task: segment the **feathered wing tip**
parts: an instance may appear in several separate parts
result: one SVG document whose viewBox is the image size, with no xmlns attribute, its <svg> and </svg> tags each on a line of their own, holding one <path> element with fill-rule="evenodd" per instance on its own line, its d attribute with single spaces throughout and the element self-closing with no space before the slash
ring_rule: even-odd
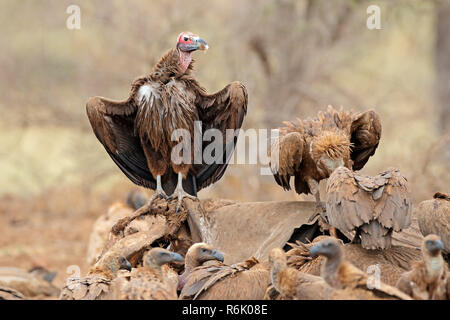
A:
<svg viewBox="0 0 450 320">
<path fill-rule="evenodd" d="M 319 159 L 321 155 L 325 153 L 328 157 L 334 160 L 347 157 L 350 153 L 350 149 L 352 145 L 348 138 L 343 133 L 330 131 L 325 131 L 313 139 L 312 146 L 312 155 L 315 160 Z"/>
</svg>

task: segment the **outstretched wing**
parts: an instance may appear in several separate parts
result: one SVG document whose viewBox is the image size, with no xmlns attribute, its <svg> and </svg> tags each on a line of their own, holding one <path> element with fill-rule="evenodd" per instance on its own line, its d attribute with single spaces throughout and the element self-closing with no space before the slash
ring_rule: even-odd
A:
<svg viewBox="0 0 450 320">
<path fill-rule="evenodd" d="M 272 144 L 270 155 L 270 166 L 276 182 L 286 190 L 290 190 L 290 178 L 295 175 L 302 161 L 302 157 L 304 146 L 303 136 L 298 132 L 290 132 L 280 138 Z"/>
<path fill-rule="evenodd" d="M 360 188 L 355 180 L 355 173 L 345 167 L 339 167 L 332 173 L 327 182 L 327 186 L 326 215 L 328 219 L 328 223 L 343 232 L 351 232 L 355 228 L 367 223 L 373 219 L 373 211 L 374 203 L 370 198 L 370 194 Z"/>
<path fill-rule="evenodd" d="M 369 158 L 374 154 L 378 146 L 381 135 L 382 128 L 380 119 L 377 113 L 373 110 L 369 110 L 364 112 L 355 114 L 353 117 L 350 129 L 351 138 L 351 142 L 353 145 L 351 153 L 351 158 L 354 162 L 353 166 L 353 170 L 359 170 L 364 167 Z"/>
<path fill-rule="evenodd" d="M 203 92 L 199 92 L 196 103 L 198 107 L 199 116 L 202 123 L 202 127 L 203 133 L 210 129 L 218 129 L 222 133 L 223 141 L 223 147 L 220 155 L 215 155 L 215 159 L 220 159 L 220 161 L 215 161 L 211 163 L 206 163 L 203 158 L 202 164 L 197 164 L 191 169 L 193 174 L 196 178 L 197 186 L 197 190 L 204 188 L 219 180 L 223 175 L 234 150 L 237 139 L 237 130 L 241 128 L 245 116 L 247 111 L 248 97 L 246 87 L 239 82 L 233 82 L 217 93 L 210 95 Z M 227 129 L 233 129 L 235 134 L 227 136 Z M 210 142 L 203 142 L 203 151 Z"/>
<path fill-rule="evenodd" d="M 89 99 L 86 105 L 87 114 L 93 130 L 96 136 L 116 164 L 129 179 L 136 184 L 148 188 L 155 189 L 156 183 L 148 168 L 147 161 L 138 136 L 135 134 L 134 125 L 134 121 L 136 116 L 137 104 L 134 100 L 134 93 L 137 91 L 138 87 L 136 81 L 129 99 L 122 101 L 115 101 L 100 97 L 94 97 Z"/>
</svg>

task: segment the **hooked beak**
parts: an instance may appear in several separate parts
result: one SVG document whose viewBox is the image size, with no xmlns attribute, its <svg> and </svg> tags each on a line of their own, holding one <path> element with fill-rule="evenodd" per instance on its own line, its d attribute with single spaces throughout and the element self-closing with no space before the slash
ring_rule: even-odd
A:
<svg viewBox="0 0 450 320">
<path fill-rule="evenodd" d="M 322 247 L 321 243 L 317 244 L 311 247 L 309 252 L 311 257 L 318 256 L 320 254 Z"/>
<path fill-rule="evenodd" d="M 222 253 L 218 251 L 214 250 L 213 249 L 211 253 L 214 258 L 219 261 L 222 262 L 224 261 L 224 257 Z"/>
<path fill-rule="evenodd" d="M 132 270 L 132 267 L 130 263 L 127 259 L 123 259 L 125 260 L 120 264 L 120 268 L 118 269 L 122 269 L 130 271 Z"/>
<path fill-rule="evenodd" d="M 441 251 L 444 250 L 443 242 L 441 240 L 437 240 L 436 243 L 437 248 L 441 250 Z"/>
<path fill-rule="evenodd" d="M 209 49 L 209 47 L 205 40 L 204 40 L 201 38 L 197 38 L 195 41 L 198 50 L 202 50 L 205 51 Z"/>
<path fill-rule="evenodd" d="M 172 261 L 176 261 L 181 262 L 183 261 L 183 257 L 180 254 L 172 252 L 170 255 L 170 256 L 172 260 Z"/>
</svg>

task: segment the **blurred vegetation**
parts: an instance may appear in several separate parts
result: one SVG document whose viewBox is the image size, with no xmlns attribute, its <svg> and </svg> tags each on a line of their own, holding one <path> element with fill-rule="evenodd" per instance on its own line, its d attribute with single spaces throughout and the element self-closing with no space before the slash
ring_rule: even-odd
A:
<svg viewBox="0 0 450 320">
<path fill-rule="evenodd" d="M 374 1 L 278 0 L 270 1 L 206 0 L 184 1 L 144 0 L 116 1 L 54 0 L 27 1 L 1 0 L 0 5 L 0 168 L 0 195 L 21 196 L 32 199 L 50 198 L 55 191 L 61 201 L 79 205 L 80 210 L 85 210 L 93 194 L 111 200 L 109 194 L 125 194 L 133 186 L 110 159 L 91 131 L 85 112 L 85 103 L 90 96 L 98 95 L 116 99 L 127 97 L 133 79 L 149 72 L 164 52 L 175 45 L 176 37 L 181 31 L 190 30 L 206 39 L 211 48 L 206 55 L 196 53 L 196 77 L 209 92 L 217 91 L 233 80 L 243 81 L 249 92 L 249 109 L 244 128 L 277 128 L 284 119 L 313 116 L 329 104 L 360 110 L 374 108 L 380 115 L 384 126 L 380 147 L 363 171 L 373 175 L 390 166 L 398 167 L 409 179 L 416 202 L 431 197 L 435 191 L 449 192 L 449 165 L 442 157 L 449 140 L 436 126 L 443 114 L 436 111 L 434 93 L 436 70 L 434 61 L 436 1 L 417 0 L 375 1 L 381 8 L 381 30 L 366 29 L 367 7 Z M 257 166 L 231 165 L 220 182 L 200 193 L 200 198 L 217 197 L 247 201 L 293 199 L 310 199 L 282 191 L 269 176 L 261 177 Z M 75 3 L 81 7 L 81 30 L 66 29 L 66 7 Z M 72 204 L 70 209 L 60 205 L 57 210 L 73 210 Z"/>
</svg>

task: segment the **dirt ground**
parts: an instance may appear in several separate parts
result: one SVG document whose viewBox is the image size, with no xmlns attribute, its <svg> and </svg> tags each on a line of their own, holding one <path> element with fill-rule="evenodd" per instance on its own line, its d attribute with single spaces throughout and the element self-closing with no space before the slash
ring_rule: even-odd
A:
<svg viewBox="0 0 450 320">
<path fill-rule="evenodd" d="M 36 198 L 25 199 L 9 196 L 3 196 L 0 200 L 0 266 L 8 266 L 29 269 L 38 265 L 43 266 L 52 271 L 58 272 L 53 284 L 61 288 L 71 273 L 67 273 L 67 268 L 72 265 L 76 265 L 80 267 L 82 275 L 88 271 L 86 260 L 87 247 L 92 226 L 97 217 L 104 213 L 107 209 L 116 199 L 121 199 L 120 194 L 126 195 L 127 191 L 114 194 L 106 194 L 94 196 L 85 195 L 77 189 L 54 191 Z"/>
</svg>

